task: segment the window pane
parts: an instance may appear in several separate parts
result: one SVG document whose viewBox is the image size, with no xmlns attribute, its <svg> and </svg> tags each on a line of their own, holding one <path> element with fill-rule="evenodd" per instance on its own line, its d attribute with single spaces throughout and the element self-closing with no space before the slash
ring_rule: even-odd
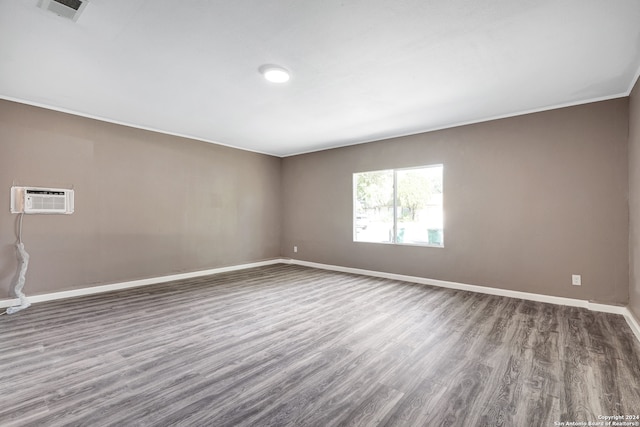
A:
<svg viewBox="0 0 640 427">
<path fill-rule="evenodd" d="M 443 246 L 443 169 L 442 165 L 421 168 L 397 170 L 397 208 L 396 217 L 398 222 L 397 226 L 396 243 L 417 244 Z"/>
<path fill-rule="evenodd" d="M 393 223 L 394 219 L 393 208 L 393 170 L 385 170 L 354 174 L 354 241 L 369 242 L 391 242 L 393 235 Z"/>
</svg>

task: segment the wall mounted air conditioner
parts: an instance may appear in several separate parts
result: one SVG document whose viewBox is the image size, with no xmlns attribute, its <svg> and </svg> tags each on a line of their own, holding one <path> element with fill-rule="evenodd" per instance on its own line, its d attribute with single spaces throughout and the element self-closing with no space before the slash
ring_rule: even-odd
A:
<svg viewBox="0 0 640 427">
<path fill-rule="evenodd" d="M 74 211 L 74 190 L 70 189 L 43 188 L 41 187 L 23 187 L 13 186 L 11 189 L 11 213 L 40 214 L 72 214 Z"/>
</svg>

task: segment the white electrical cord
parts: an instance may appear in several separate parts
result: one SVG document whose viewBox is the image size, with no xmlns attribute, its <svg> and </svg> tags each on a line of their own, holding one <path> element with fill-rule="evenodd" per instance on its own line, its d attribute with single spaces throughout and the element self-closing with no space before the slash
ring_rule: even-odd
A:
<svg viewBox="0 0 640 427">
<path fill-rule="evenodd" d="M 19 243 L 22 243 L 22 228 L 24 213 L 23 211 L 20 215 L 19 220 L 19 228 L 18 233 Z"/>
<path fill-rule="evenodd" d="M 19 240 L 17 244 L 18 253 L 20 257 L 20 270 L 17 283 L 14 289 L 14 291 L 20 302 L 20 306 L 14 306 L 7 308 L 5 314 L 13 314 L 21 310 L 28 308 L 31 304 L 27 299 L 26 295 L 22 291 L 25 284 L 26 276 L 26 272 L 28 267 L 29 255 L 24 248 L 24 245 L 22 241 L 22 225 L 24 213 L 21 213 L 19 220 L 19 229 L 18 236 Z"/>
</svg>

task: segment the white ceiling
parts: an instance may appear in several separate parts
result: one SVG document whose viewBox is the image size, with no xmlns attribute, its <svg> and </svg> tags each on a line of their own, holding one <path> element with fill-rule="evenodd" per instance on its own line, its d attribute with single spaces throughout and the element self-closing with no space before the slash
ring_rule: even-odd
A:
<svg viewBox="0 0 640 427">
<path fill-rule="evenodd" d="M 640 0 L 259 0 L 91 0 L 76 23 L 36 7 L 37 0 L 0 0 L 0 97 L 95 118 L 280 156 L 363 142 L 562 106 L 628 95 L 640 67 Z M 292 79 L 284 86 L 265 82 L 257 68 L 269 62 L 291 69 Z"/>
</svg>

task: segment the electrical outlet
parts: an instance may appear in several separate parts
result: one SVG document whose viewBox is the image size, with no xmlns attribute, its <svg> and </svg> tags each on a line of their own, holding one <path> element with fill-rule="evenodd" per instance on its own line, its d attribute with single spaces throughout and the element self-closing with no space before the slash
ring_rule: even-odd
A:
<svg viewBox="0 0 640 427">
<path fill-rule="evenodd" d="M 297 246 L 294 246 L 293 249 L 294 253 L 297 253 L 298 251 L 298 250 Z"/>
<path fill-rule="evenodd" d="M 572 275 L 572 285 L 577 286 L 581 286 L 581 275 L 574 275 L 576 274 Z"/>
</svg>

